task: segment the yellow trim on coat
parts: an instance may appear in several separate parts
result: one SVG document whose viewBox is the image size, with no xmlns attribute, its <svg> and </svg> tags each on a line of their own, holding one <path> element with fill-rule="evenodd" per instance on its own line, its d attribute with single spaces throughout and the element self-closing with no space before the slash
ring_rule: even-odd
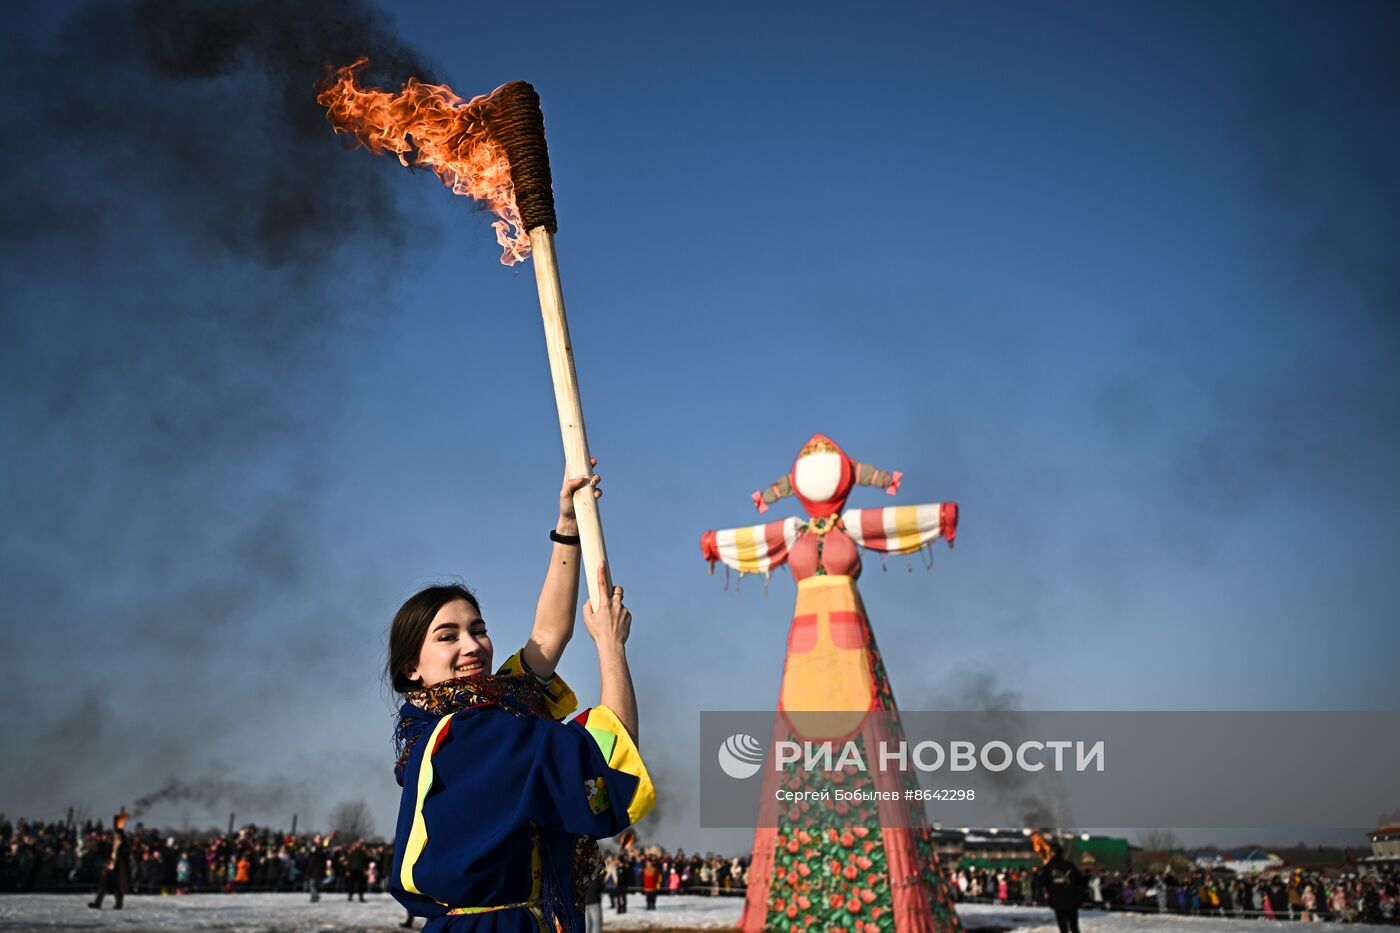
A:
<svg viewBox="0 0 1400 933">
<path fill-rule="evenodd" d="M 550 716 L 557 721 L 563 719 L 578 708 L 578 702 L 575 694 L 563 679 L 557 673 L 540 686 L 546 698 Z M 527 670 L 522 659 L 523 648 L 505 660 L 497 670 L 498 674 L 507 675 L 526 674 Z"/>
<path fill-rule="evenodd" d="M 426 741 L 419 770 L 416 791 L 416 807 L 410 834 L 405 846 L 403 863 L 400 873 L 401 884 L 406 892 L 422 895 L 413 880 L 413 868 L 426 845 L 428 837 L 423 809 L 426 797 L 431 789 L 434 775 L 431 759 L 441 734 L 455 714 L 449 714 L 439 721 Z"/>
<path fill-rule="evenodd" d="M 588 712 L 587 726 L 611 733 L 616 737 L 607 763 L 609 768 L 629 774 L 638 778 L 638 786 L 627 808 L 629 824 L 634 824 L 652 810 L 656 803 L 655 787 L 634 741 L 613 711 L 606 706 L 596 706 Z"/>
</svg>

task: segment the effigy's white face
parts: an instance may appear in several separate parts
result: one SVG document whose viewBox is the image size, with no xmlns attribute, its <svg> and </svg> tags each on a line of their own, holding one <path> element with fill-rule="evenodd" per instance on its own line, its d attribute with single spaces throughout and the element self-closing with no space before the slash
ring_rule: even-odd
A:
<svg viewBox="0 0 1400 933">
<path fill-rule="evenodd" d="M 841 455 L 830 452 L 821 452 L 803 455 L 797 462 L 794 469 L 794 485 L 801 496 L 812 502 L 827 502 L 834 496 L 840 483 L 841 471 Z"/>
<path fill-rule="evenodd" d="M 430 686 L 449 679 L 483 673 L 490 673 L 492 669 L 493 647 L 484 622 L 477 610 L 467 601 L 458 599 L 445 605 L 437 612 L 429 626 L 420 650 L 417 666 L 409 674 L 409 678 L 417 681 L 423 686 Z"/>
</svg>

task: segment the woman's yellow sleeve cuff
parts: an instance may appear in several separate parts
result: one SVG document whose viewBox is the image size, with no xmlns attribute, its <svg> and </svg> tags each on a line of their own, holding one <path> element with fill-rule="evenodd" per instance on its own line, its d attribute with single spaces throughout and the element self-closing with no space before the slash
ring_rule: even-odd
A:
<svg viewBox="0 0 1400 933">
<path fill-rule="evenodd" d="M 626 809 L 629 825 L 634 824 L 654 808 L 656 801 L 655 788 L 635 743 L 613 711 L 606 706 L 597 706 L 583 712 L 575 721 L 583 725 L 600 749 L 610 769 L 632 775 L 638 779 L 637 787 Z"/>
<path fill-rule="evenodd" d="M 556 673 L 547 679 L 542 679 L 527 667 L 523 659 L 523 648 L 507 659 L 496 672 L 501 675 L 529 674 L 534 677 L 546 699 L 550 716 L 556 720 L 562 720 L 579 707 L 574 693 L 561 676 Z"/>
</svg>

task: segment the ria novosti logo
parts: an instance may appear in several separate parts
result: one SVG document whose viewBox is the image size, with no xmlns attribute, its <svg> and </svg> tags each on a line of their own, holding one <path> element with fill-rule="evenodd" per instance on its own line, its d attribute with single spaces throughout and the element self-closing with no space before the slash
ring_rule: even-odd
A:
<svg viewBox="0 0 1400 933">
<path fill-rule="evenodd" d="M 762 744 L 754 737 L 745 733 L 737 733 L 728 737 L 721 745 L 718 752 L 718 761 L 721 768 L 729 777 L 740 780 L 746 779 L 753 776 L 760 770 L 765 756 Z"/>
</svg>

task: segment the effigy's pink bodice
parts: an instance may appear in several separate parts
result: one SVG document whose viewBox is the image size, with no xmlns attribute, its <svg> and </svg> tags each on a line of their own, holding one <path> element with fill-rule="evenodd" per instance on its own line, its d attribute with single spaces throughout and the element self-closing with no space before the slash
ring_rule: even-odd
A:
<svg viewBox="0 0 1400 933">
<path fill-rule="evenodd" d="M 848 535 L 838 527 L 830 529 L 823 537 L 810 530 L 804 531 L 790 549 L 788 561 L 791 573 L 796 581 L 815 575 L 820 568 L 828 575 L 858 576 L 861 564 L 858 548 Z"/>
</svg>

